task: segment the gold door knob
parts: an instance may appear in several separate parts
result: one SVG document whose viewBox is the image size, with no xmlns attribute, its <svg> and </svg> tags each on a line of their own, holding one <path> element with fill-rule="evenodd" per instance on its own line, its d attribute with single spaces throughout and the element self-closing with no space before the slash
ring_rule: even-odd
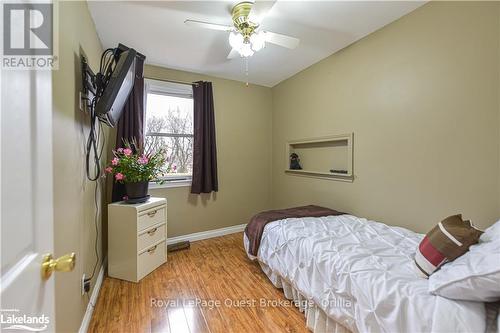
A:
<svg viewBox="0 0 500 333">
<path fill-rule="evenodd" d="M 73 270 L 75 266 L 76 258 L 75 253 L 71 253 L 60 257 L 54 260 L 52 254 L 48 254 L 44 256 L 42 263 L 41 271 L 42 279 L 46 280 L 52 275 L 53 271 L 68 272 Z"/>
</svg>

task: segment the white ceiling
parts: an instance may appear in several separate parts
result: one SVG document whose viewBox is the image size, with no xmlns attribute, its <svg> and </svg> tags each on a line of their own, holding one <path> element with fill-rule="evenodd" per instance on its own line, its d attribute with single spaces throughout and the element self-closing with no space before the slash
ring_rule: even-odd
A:
<svg viewBox="0 0 500 333">
<path fill-rule="evenodd" d="M 231 25 L 230 9 L 237 1 L 89 1 L 89 7 L 102 43 L 105 48 L 114 47 L 120 42 L 146 55 L 146 63 L 246 82 L 244 60 L 240 58 L 229 60 L 225 59 L 230 50 L 227 32 L 200 29 L 185 25 L 183 20 L 191 19 Z M 311 65 L 421 6 L 425 2 L 395 1 L 278 1 L 270 11 L 262 23 L 263 29 L 300 38 L 301 42 L 296 49 L 291 50 L 270 44 L 249 59 L 249 82 L 266 86 L 273 86 Z"/>
</svg>

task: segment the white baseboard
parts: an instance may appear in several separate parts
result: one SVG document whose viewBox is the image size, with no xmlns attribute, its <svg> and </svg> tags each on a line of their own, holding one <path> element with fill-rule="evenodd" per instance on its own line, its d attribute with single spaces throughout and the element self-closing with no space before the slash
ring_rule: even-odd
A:
<svg viewBox="0 0 500 333">
<path fill-rule="evenodd" d="M 189 242 L 195 241 L 212 238 L 234 233 L 242 232 L 245 228 L 247 224 L 241 224 L 233 226 L 217 229 L 206 231 L 189 234 L 170 238 L 167 238 L 167 245 L 168 245 L 183 241 L 191 241 Z"/>
<path fill-rule="evenodd" d="M 107 263 L 107 256 L 103 261 L 96 280 L 90 299 L 79 330 L 78 333 L 86 333 L 90 324 L 93 312 L 100 290 L 103 280 L 104 280 L 105 270 Z"/>
</svg>

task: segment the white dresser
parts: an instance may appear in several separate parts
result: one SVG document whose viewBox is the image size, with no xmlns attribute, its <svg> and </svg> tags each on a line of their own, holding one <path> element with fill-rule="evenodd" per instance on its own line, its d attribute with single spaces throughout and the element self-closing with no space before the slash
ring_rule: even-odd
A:
<svg viewBox="0 0 500 333">
<path fill-rule="evenodd" d="M 139 204 L 127 204 L 119 202 L 108 205 L 108 276 L 134 282 L 138 281 L 167 261 L 167 249 L 166 245 L 167 233 L 167 199 L 151 197 L 147 202 Z"/>
</svg>

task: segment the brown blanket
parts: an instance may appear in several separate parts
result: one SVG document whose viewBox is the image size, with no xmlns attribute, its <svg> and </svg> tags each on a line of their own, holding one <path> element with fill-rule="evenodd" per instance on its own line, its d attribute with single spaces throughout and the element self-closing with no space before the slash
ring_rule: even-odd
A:
<svg viewBox="0 0 500 333">
<path fill-rule="evenodd" d="M 309 205 L 307 206 L 297 207 L 286 209 L 265 211 L 254 215 L 244 230 L 249 242 L 249 251 L 251 255 L 257 256 L 258 249 L 260 245 L 262 235 L 265 225 L 271 222 L 283 219 L 290 218 L 313 217 L 317 217 L 342 215 L 343 213 L 327 208 L 313 205 Z"/>
</svg>

